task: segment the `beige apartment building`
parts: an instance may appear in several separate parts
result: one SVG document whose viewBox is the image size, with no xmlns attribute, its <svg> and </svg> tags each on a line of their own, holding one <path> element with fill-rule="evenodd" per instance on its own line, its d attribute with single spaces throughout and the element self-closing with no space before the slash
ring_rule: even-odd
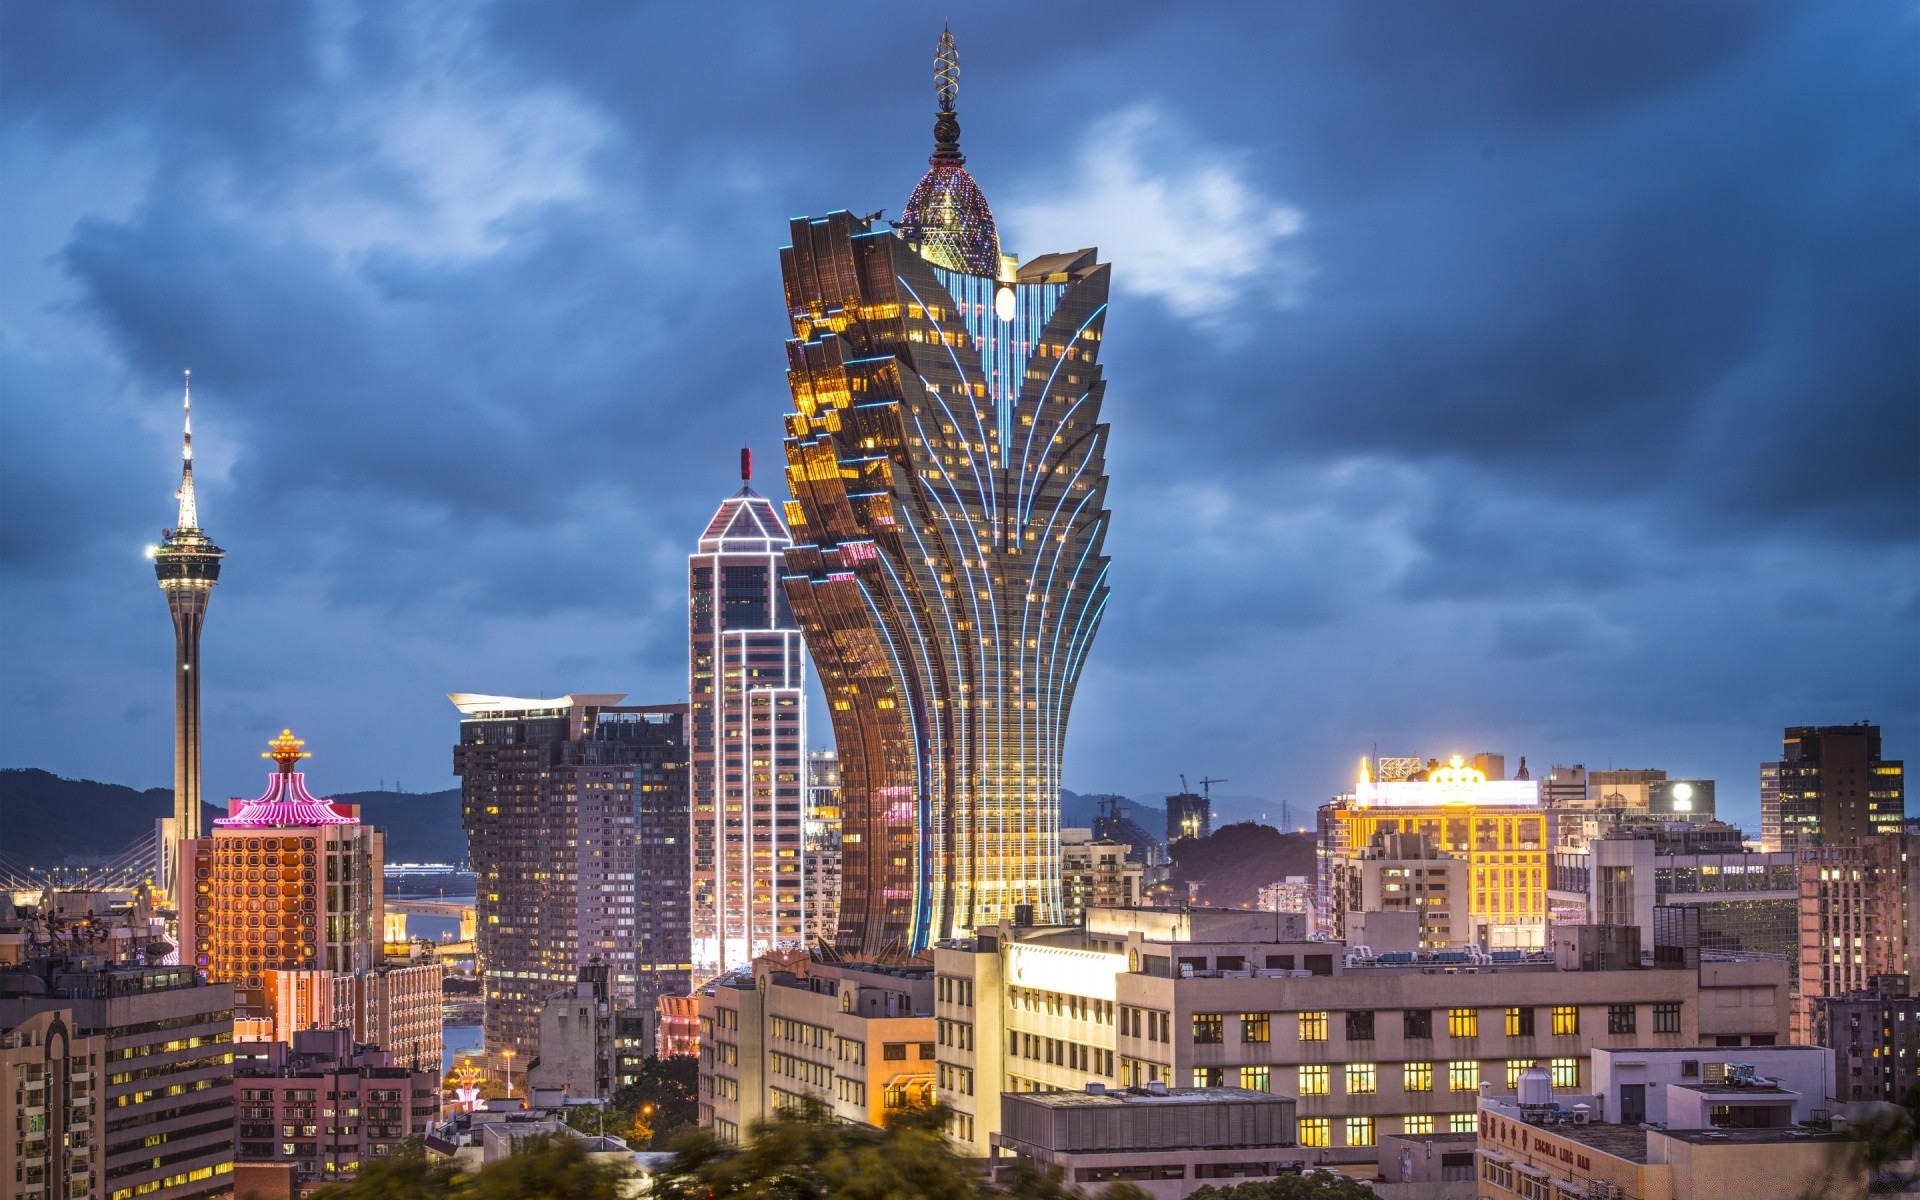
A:
<svg viewBox="0 0 1920 1200">
<path fill-rule="evenodd" d="M 925 968 L 815 963 L 800 952 L 757 960 L 750 975 L 739 971 L 714 982 L 697 996 L 700 1025 L 699 1121 L 724 1141 L 737 1143 L 754 1122 L 811 1099 L 826 1104 L 840 1120 L 879 1126 L 887 1111 L 932 1102 L 935 1077 L 933 973 Z"/>
<path fill-rule="evenodd" d="M 1145 864 L 1129 859 L 1131 846 L 1125 842 L 1107 838 L 1095 838 L 1088 828 L 1063 828 L 1061 834 L 1062 923 L 1078 924 L 1083 912 L 1090 907 L 1132 907 L 1144 901 Z"/>
<path fill-rule="evenodd" d="M 1010 929 L 935 948 L 936 1098 L 954 1108 L 952 1137 L 969 1151 L 985 1157 L 999 1132 L 1000 1092 L 1083 1091 L 1089 1086 L 1233 1086 L 1298 1098 L 1299 1141 L 1335 1160 L 1371 1159 L 1382 1135 L 1473 1132 L 1482 1081 L 1505 1091 L 1529 1065 L 1547 1067 L 1557 1092 L 1587 1089 L 1594 1047 L 1770 1046 L 1786 1042 L 1788 1003 L 1785 962 L 1776 959 L 1705 961 L 1696 969 L 1657 970 L 1594 954 L 1595 937 L 1564 929 L 1553 953 L 1358 955 L 1340 943 L 1308 941 L 1300 915 L 1222 910 L 1093 909 L 1084 928 Z"/>
</svg>

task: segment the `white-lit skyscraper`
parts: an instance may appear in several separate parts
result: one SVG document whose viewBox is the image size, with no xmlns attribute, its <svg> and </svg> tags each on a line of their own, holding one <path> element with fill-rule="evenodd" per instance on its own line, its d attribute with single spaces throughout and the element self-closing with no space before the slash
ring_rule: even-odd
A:
<svg viewBox="0 0 1920 1200">
<path fill-rule="evenodd" d="M 800 945 L 805 934 L 804 854 L 805 766 L 805 647 L 780 581 L 789 532 L 770 501 L 745 486 L 722 503 L 689 559 L 690 693 L 689 723 L 692 843 L 691 908 L 696 984 L 779 947 Z M 742 484 L 751 478 L 750 457 L 742 451 Z"/>
</svg>

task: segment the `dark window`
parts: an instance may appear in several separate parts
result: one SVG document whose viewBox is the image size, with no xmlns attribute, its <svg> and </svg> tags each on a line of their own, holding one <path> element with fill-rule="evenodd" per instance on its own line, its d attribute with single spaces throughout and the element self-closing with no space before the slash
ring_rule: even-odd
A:
<svg viewBox="0 0 1920 1200">
<path fill-rule="evenodd" d="M 1509 1007 L 1506 1011 L 1506 1036 L 1511 1037 L 1530 1037 L 1535 1035 L 1535 1009 L 1531 1007 Z"/>
<path fill-rule="evenodd" d="M 1433 1015 L 1431 1010 L 1408 1010 L 1403 1013 L 1403 1036 L 1407 1038 L 1432 1039 L 1433 1035 Z"/>
<path fill-rule="evenodd" d="M 1290 970 L 1294 969 L 1295 955 L 1267 955 L 1266 960 L 1266 969 L 1275 969 Z"/>
<path fill-rule="evenodd" d="M 1373 1011 L 1350 1011 L 1345 1014 L 1346 1035 L 1347 1041 L 1373 1041 L 1375 1036 L 1375 1015 Z"/>
<path fill-rule="evenodd" d="M 1193 1034 L 1193 1043 L 1198 1044 L 1223 1044 L 1224 1015 L 1219 1013 L 1197 1013 L 1192 1016 Z"/>
<path fill-rule="evenodd" d="M 1304 956 L 1304 967 L 1316 976 L 1331 976 L 1333 972 L 1331 955 L 1316 955 L 1310 954 Z"/>
<path fill-rule="evenodd" d="M 1653 1033 L 1679 1033 L 1681 1027 L 1679 1002 L 1664 1002 L 1654 1004 L 1653 1025 Z"/>
<path fill-rule="evenodd" d="M 906 1043 L 888 1043 L 883 1045 L 883 1059 L 889 1061 L 903 1061 L 907 1058 Z"/>
<path fill-rule="evenodd" d="M 1608 1034 L 1634 1034 L 1637 1030 L 1637 1007 L 1631 1004 L 1616 1004 L 1608 1006 Z"/>
<path fill-rule="evenodd" d="M 1776 1035 L 1772 1034 L 1758 1034 L 1750 1036 L 1749 1045 L 1754 1046 L 1772 1046 L 1776 1044 Z"/>
</svg>

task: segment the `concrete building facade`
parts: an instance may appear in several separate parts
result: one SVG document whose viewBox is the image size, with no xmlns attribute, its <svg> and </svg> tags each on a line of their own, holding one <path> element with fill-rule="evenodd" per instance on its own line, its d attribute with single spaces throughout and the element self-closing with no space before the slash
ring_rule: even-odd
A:
<svg viewBox="0 0 1920 1200">
<path fill-rule="evenodd" d="M 782 1110 L 810 1103 L 824 1104 L 837 1120 L 879 1126 L 888 1111 L 932 1101 L 936 1074 L 932 972 L 922 968 L 812 962 L 804 953 L 758 960 L 750 972 L 733 972 L 700 992 L 700 1123 L 726 1142 L 738 1142 L 752 1124 Z"/>
<path fill-rule="evenodd" d="M 1788 1001 L 1783 961 L 1705 961 L 1695 970 L 1643 970 L 1637 951 L 1630 965 L 1587 970 L 1572 940 L 1549 954 L 1356 956 L 1340 943 L 1307 941 L 1300 920 L 1253 911 L 1094 910 L 1085 929 L 1013 930 L 945 944 L 935 950 L 935 1034 L 939 1071 L 936 1096 L 954 1110 L 952 1137 L 983 1157 L 998 1130 L 998 1093 L 1146 1086 L 1240 1086 L 1298 1098 L 1301 1142 L 1339 1158 L 1369 1158 L 1381 1134 L 1470 1131 L 1481 1081 L 1499 1084 L 1536 1062 L 1548 1065 L 1557 1088 L 1581 1091 L 1589 1081 L 1594 1047 L 1766 1046 L 1785 1042 Z"/>
<path fill-rule="evenodd" d="M 1568 1104 L 1528 1105 L 1514 1095 L 1482 1098 L 1478 1114 L 1479 1196 L 1484 1200 L 1544 1200 L 1549 1197 L 1603 1197 L 1609 1200 L 1733 1200 L 1810 1195 L 1851 1195 L 1863 1181 L 1837 1169 L 1840 1138 L 1831 1132 L 1792 1125 L 1670 1127 L 1663 1129 L 1574 1118 Z M 1778 1110 L 1783 1106 L 1755 1096 L 1751 1108 Z"/>
<path fill-rule="evenodd" d="M 1555 922 L 1630 925 L 1640 928 L 1642 946 L 1655 945 L 1654 910 L 1660 906 L 1690 907 L 1698 912 L 1702 948 L 1777 954 L 1790 962 L 1789 981 L 1797 977 L 1799 962 L 1799 871 L 1795 854 L 1748 849 L 1739 830 L 1722 823 L 1665 821 L 1615 825 L 1577 850 L 1555 850 L 1549 870 L 1549 903 Z"/>
<path fill-rule="evenodd" d="M 1866 1101 L 1902 1102 L 1912 1088 L 1920 1087 L 1920 997 L 1913 996 L 1910 976 L 1902 974 L 1874 975 L 1866 989 L 1843 995 L 1812 998 L 1810 1039 L 1822 1055 L 1829 1055 L 1834 1080 L 1833 1097 L 1839 1103 Z"/>
<path fill-rule="evenodd" d="M 238 1090 L 237 1158 L 242 1162 L 291 1164 L 296 1183 L 302 1186 L 351 1180 L 364 1164 L 392 1157 L 409 1137 L 424 1136 L 440 1112 L 439 1063 L 419 1070 L 396 1062 L 389 1052 L 355 1044 L 347 1029 L 297 1031 L 289 1043 L 269 1043 L 240 1067 L 235 1083 Z"/>
<path fill-rule="evenodd" d="M 1920 835 L 1897 833 L 1865 837 L 1849 844 L 1812 846 L 1799 853 L 1799 967 L 1794 1029 L 1795 1041 L 1814 1041 L 1814 1006 L 1819 997 L 1838 997 L 1871 990 L 1875 976 L 1914 974 L 1914 938 L 1920 935 Z"/>
<path fill-rule="evenodd" d="M 1144 901 L 1145 865 L 1130 858 L 1131 847 L 1124 841 L 1096 838 L 1090 828 L 1075 827 L 1062 829 L 1062 881 L 1063 923 L 1078 924 L 1087 909 L 1093 907 L 1136 907 Z"/>
<path fill-rule="evenodd" d="M 1001 1095 L 1001 1132 L 993 1140 L 990 1173 L 998 1178 L 1017 1162 L 1063 1173 L 1066 1184 L 1092 1192 L 1109 1183 L 1130 1183 L 1153 1200 L 1178 1200 L 1208 1183 L 1220 1187 L 1301 1170 L 1316 1152 L 1299 1146 L 1292 1099 L 1236 1087 L 1109 1089 L 1095 1083 L 1082 1092 L 1041 1092 Z"/>
<path fill-rule="evenodd" d="M 0 1194 L 19 1200 L 152 1197 L 174 1200 L 227 1195 L 231 1188 L 234 1150 L 233 988 L 202 982 L 191 967 L 109 967 L 93 958 L 47 959 L 0 972 L 0 1155 Z"/>
</svg>

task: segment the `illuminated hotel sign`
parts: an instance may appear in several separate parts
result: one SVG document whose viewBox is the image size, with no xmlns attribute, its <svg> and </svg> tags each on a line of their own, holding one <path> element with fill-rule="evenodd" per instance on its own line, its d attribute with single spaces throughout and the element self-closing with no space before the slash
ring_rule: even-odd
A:
<svg viewBox="0 0 1920 1200">
<path fill-rule="evenodd" d="M 1433 769 L 1426 781 L 1377 781 L 1364 778 L 1355 785 L 1355 806 L 1366 808 L 1397 808 L 1457 806 L 1539 806 L 1538 783 L 1530 780 L 1488 781 L 1480 770 L 1465 766 L 1456 754 L 1447 766 Z"/>
</svg>

